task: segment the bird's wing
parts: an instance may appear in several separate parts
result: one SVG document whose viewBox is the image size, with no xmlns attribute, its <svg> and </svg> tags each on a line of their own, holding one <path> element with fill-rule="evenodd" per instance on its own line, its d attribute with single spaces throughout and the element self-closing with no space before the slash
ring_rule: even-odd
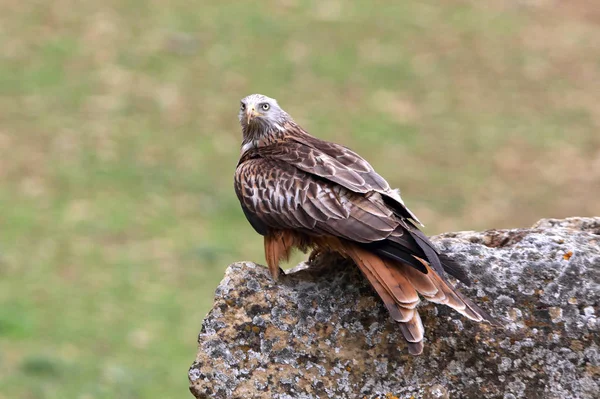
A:
<svg viewBox="0 0 600 399">
<path fill-rule="evenodd" d="M 423 272 L 411 268 L 406 260 L 398 261 L 382 256 L 367 246 L 377 242 L 386 242 L 402 236 L 398 234 L 402 227 L 397 216 L 381 201 L 363 194 L 353 192 L 334 182 L 312 175 L 284 162 L 261 158 L 256 158 L 243 161 L 236 170 L 235 183 L 236 191 L 245 213 L 253 226 L 260 225 L 267 233 L 265 239 L 265 254 L 269 267 L 275 279 L 279 273 L 278 263 L 282 253 L 286 253 L 293 240 L 286 232 L 306 232 L 312 237 L 322 235 L 329 243 L 332 237 L 337 237 L 337 250 L 351 257 L 369 280 L 394 319 L 400 323 L 401 330 L 408 343 L 410 353 L 419 354 L 423 349 L 423 327 L 416 306 L 419 301 L 418 293 L 431 301 L 448 305 L 475 321 L 492 320 L 486 313 L 461 295 L 440 275 L 419 258 L 412 259 L 421 263 Z M 411 243 L 413 250 L 418 251 L 418 247 Z M 410 256 L 415 253 L 407 249 Z"/>
<path fill-rule="evenodd" d="M 421 224 L 417 217 L 406 207 L 400 195 L 398 190 L 392 190 L 386 180 L 376 172 L 370 164 L 356 153 L 343 146 L 316 138 L 303 131 L 299 126 L 291 124 L 285 125 L 286 133 L 286 139 L 272 146 L 264 147 L 261 152 L 261 156 L 286 162 L 308 173 L 313 174 L 332 181 L 356 193 L 379 193 L 397 214 L 405 218 L 409 218 Z"/>
<path fill-rule="evenodd" d="M 236 191 L 245 215 L 256 231 L 266 237 L 270 230 L 293 230 L 303 232 L 313 236 L 331 236 L 348 240 L 356 243 L 367 249 L 386 257 L 404 262 L 425 273 L 428 272 L 414 256 L 427 259 L 432 256 L 426 254 L 412 235 L 404 233 L 411 227 L 400 219 L 379 195 L 371 195 L 354 192 L 332 181 L 310 174 L 283 161 L 250 156 L 250 159 L 242 159 L 236 171 L 235 182 Z M 442 265 L 437 257 L 432 262 L 439 264 L 439 273 L 443 273 Z M 262 154 L 263 148 L 256 150 Z"/>
<path fill-rule="evenodd" d="M 488 315 L 454 290 L 444 278 L 443 273 L 429 267 L 417 254 L 424 258 L 431 255 L 420 250 L 419 246 L 409 239 L 413 235 L 403 234 L 400 218 L 378 197 L 354 192 L 332 181 L 306 172 L 283 161 L 257 157 L 243 160 L 236 169 L 235 188 L 245 214 L 258 232 L 265 235 L 265 257 L 275 279 L 279 273 L 278 262 L 294 240 L 286 232 L 304 232 L 314 240 L 320 236 L 330 242 L 331 237 L 338 238 L 336 249 L 352 258 L 367 277 L 385 304 L 393 318 L 400 323 L 402 333 L 408 342 L 410 353 L 418 354 L 422 351 L 423 327 L 415 307 L 419 300 L 418 293 L 433 302 L 446 304 L 474 320 L 491 319 Z M 375 243 L 388 243 L 382 248 L 390 252 L 391 256 L 381 256 L 380 248 L 369 248 Z M 401 250 L 400 258 L 393 254 L 393 250 Z M 421 263 L 421 268 L 411 268 L 415 262 Z M 391 243 L 400 244 L 400 248 L 393 247 Z"/>
<path fill-rule="evenodd" d="M 254 158 L 241 163 L 236 170 L 235 183 L 236 192 L 246 215 L 250 222 L 259 233 L 265 235 L 268 230 L 284 230 L 289 229 L 307 232 L 313 235 L 328 235 L 345 239 L 359 243 L 368 243 L 385 239 L 398 227 L 399 222 L 392 211 L 382 203 L 372 200 L 367 196 L 353 192 L 336 183 L 308 173 L 283 161 L 263 158 Z"/>
<path fill-rule="evenodd" d="M 392 237 L 382 246 L 378 244 L 380 252 L 389 252 L 395 246 L 400 245 L 402 251 L 421 257 L 429 261 L 433 269 L 443 276 L 445 270 L 465 283 L 470 284 L 468 277 L 462 268 L 448 258 L 441 255 L 427 236 L 422 233 L 410 219 L 420 223 L 416 216 L 405 206 L 397 190 L 391 190 L 389 184 L 373 168 L 368 162 L 354 152 L 340 145 L 318 139 L 305 132 L 298 126 L 286 124 L 286 138 L 277 142 L 273 145 L 262 147 L 257 150 L 261 157 L 294 167 L 304 172 L 316 182 L 316 178 L 333 183 L 347 189 L 351 193 L 360 194 L 356 198 L 367 198 L 369 203 L 375 203 L 398 216 L 396 220 L 402 227 L 401 232 L 406 231 L 410 234 L 410 238 L 405 235 L 398 237 Z M 365 239 L 356 241 L 365 243 Z M 421 266 L 413 264 L 419 270 Z"/>
</svg>

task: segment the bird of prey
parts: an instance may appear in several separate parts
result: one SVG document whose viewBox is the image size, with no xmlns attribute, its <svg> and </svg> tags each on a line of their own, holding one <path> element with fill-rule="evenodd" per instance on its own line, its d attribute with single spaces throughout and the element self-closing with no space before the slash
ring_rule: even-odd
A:
<svg viewBox="0 0 600 399">
<path fill-rule="evenodd" d="M 239 115 L 243 136 L 240 159 L 235 172 L 235 190 L 246 218 L 257 232 L 263 236 L 266 261 L 273 278 L 277 280 L 280 271 L 279 264 L 281 260 L 287 260 L 292 249 L 336 252 L 357 264 L 385 305 L 391 316 L 397 322 L 408 344 L 409 354 L 422 354 L 424 329 L 416 306 L 419 302 L 419 294 L 430 301 L 447 305 L 472 320 L 495 322 L 488 314 L 454 288 L 445 277 L 446 272 L 468 285 L 470 280 L 464 270 L 447 256 L 438 252 L 429 239 L 416 226 L 422 224 L 404 204 L 398 190 L 392 190 L 387 181 L 380 176 L 367 161 L 346 147 L 313 137 L 297 124 L 278 104 L 276 100 L 260 94 L 254 94 L 241 99 Z"/>
</svg>

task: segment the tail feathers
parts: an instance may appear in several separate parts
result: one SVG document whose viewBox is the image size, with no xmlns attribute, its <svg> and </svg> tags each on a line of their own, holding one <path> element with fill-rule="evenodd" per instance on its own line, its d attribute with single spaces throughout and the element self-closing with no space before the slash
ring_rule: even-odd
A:
<svg viewBox="0 0 600 399">
<path fill-rule="evenodd" d="M 361 269 L 384 303 L 393 320 L 397 322 L 403 323 L 407 322 L 413 318 L 415 311 L 414 309 L 406 308 L 398 304 L 397 300 L 395 299 L 379 281 L 377 277 L 371 273 L 369 268 L 361 267 Z"/>
<path fill-rule="evenodd" d="M 422 353 L 423 349 L 423 344 L 424 328 L 420 317 L 418 312 L 414 310 L 414 315 L 412 319 L 404 323 L 400 323 L 400 329 L 408 344 L 408 349 L 410 354 L 414 355 L 418 355 Z"/>
<path fill-rule="evenodd" d="M 346 244 L 345 251 L 360 268 L 384 303 L 392 318 L 399 323 L 400 329 L 408 344 L 409 353 L 415 355 L 422 354 L 424 329 L 416 306 L 419 302 L 419 294 L 431 302 L 447 305 L 468 318 L 477 321 L 485 320 L 497 325 L 494 319 L 479 307 L 457 291 L 447 282 L 425 261 L 417 258 L 427 270 L 426 274 L 406 264 L 383 258 L 357 246 Z"/>
<path fill-rule="evenodd" d="M 400 329 L 408 344 L 409 353 L 416 355 L 422 354 L 424 330 L 419 314 L 415 308 L 419 301 L 418 293 L 408 280 L 402 273 L 391 261 L 384 261 L 378 256 L 356 246 L 347 246 L 346 251 L 365 275 L 386 306 L 392 318 L 400 324 Z"/>
<path fill-rule="evenodd" d="M 429 301 L 446 305 L 454 309 L 461 314 L 472 320 L 479 322 L 485 320 L 495 325 L 499 324 L 486 312 L 451 286 L 447 281 L 443 279 L 434 271 L 430 267 L 425 261 L 421 260 L 422 264 L 429 270 L 427 274 L 414 273 L 415 269 L 399 263 L 398 266 L 404 269 L 404 273 L 410 276 L 409 279 L 411 283 L 419 293 Z M 438 289 L 433 295 L 431 290 L 427 291 L 420 290 L 419 286 L 423 284 L 421 280 L 427 280 Z"/>
<path fill-rule="evenodd" d="M 403 274 L 388 261 L 384 261 L 378 256 L 360 248 L 351 246 L 349 254 L 362 270 L 367 270 L 387 292 L 395 301 L 399 305 L 408 308 L 414 308 L 419 301 L 418 295 L 416 291 L 410 284 Z"/>
</svg>

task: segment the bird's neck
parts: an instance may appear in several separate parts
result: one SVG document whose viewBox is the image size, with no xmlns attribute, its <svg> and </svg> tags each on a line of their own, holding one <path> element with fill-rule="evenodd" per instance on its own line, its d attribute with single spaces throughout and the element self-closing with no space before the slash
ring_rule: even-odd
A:
<svg viewBox="0 0 600 399">
<path fill-rule="evenodd" d="M 243 128 L 243 137 L 241 150 L 241 154 L 243 154 L 249 150 L 270 145 L 279 139 L 283 138 L 285 129 L 280 125 L 272 126 L 248 125 Z"/>
</svg>

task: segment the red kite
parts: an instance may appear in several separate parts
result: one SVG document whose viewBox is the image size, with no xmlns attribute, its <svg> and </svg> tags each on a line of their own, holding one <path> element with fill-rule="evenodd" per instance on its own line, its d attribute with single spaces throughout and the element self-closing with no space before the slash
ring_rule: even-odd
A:
<svg viewBox="0 0 600 399">
<path fill-rule="evenodd" d="M 469 285 L 468 276 L 460 266 L 443 254 L 439 253 L 429 239 L 417 227 L 419 220 L 404 204 L 398 190 L 392 190 L 387 182 L 359 155 L 345 147 L 313 137 L 300 127 L 278 104 L 276 100 L 256 93 L 241 100 L 239 117 L 243 133 L 241 155 L 235 174 L 235 190 L 247 219 L 256 231 L 263 236 L 266 261 L 275 281 L 280 273 L 279 262 L 288 258 L 292 249 L 320 251 L 335 251 L 355 262 L 384 303 L 392 318 L 398 322 L 411 354 L 416 355 L 422 353 L 424 329 L 416 306 L 419 301 L 419 294 L 430 301 L 447 305 L 474 321 L 494 321 L 487 313 L 453 288 L 445 276 L 445 272 Z"/>
</svg>

